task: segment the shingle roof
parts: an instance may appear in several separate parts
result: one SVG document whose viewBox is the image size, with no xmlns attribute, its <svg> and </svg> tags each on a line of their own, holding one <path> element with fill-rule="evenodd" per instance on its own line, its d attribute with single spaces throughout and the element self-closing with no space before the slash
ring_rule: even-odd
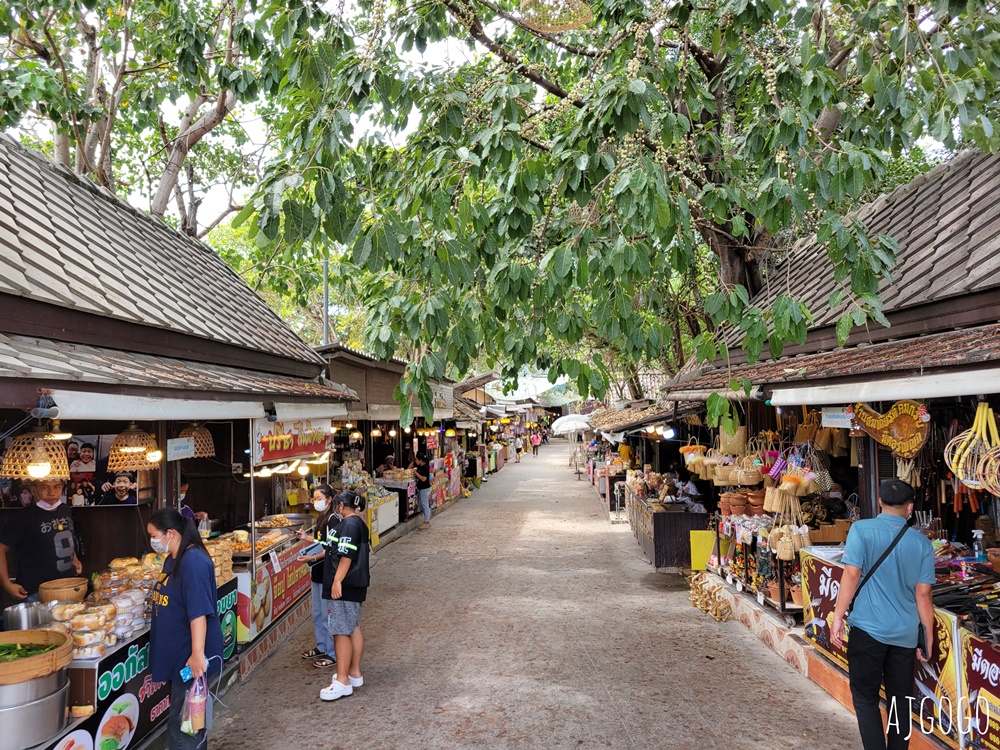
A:
<svg viewBox="0 0 1000 750">
<path fill-rule="evenodd" d="M 791 357 L 728 369 L 713 366 L 702 374 L 677 382 L 671 390 L 676 392 L 728 389 L 731 378 L 748 378 L 753 385 L 777 384 L 846 378 L 862 375 L 914 372 L 919 373 L 941 368 L 982 364 L 1000 361 L 1000 323 L 984 326 L 926 335 L 871 345 L 865 345 Z"/>
<path fill-rule="evenodd" d="M 299 361 L 320 364 L 324 361 L 281 320 L 211 248 L 142 213 L 102 189 L 0 135 L 0 291 L 100 316 L 191 335 Z"/>
<path fill-rule="evenodd" d="M 29 337 L 0 333 L 0 378 L 35 379 L 50 381 L 111 384 L 136 387 L 256 395 L 277 395 L 347 401 L 356 400 L 357 394 L 345 386 L 327 381 L 322 382 L 243 369 Z"/>
<path fill-rule="evenodd" d="M 898 241 L 897 264 L 892 271 L 893 282 L 882 280 L 879 289 L 886 313 L 994 288 L 1000 286 L 1000 155 L 967 150 L 891 192 L 858 209 L 854 214 L 865 222 L 871 237 L 885 233 Z M 778 295 L 787 294 L 807 304 L 814 317 L 813 329 L 832 326 L 847 308 L 848 301 L 831 310 L 828 303 L 831 294 L 840 288 L 824 247 L 813 236 L 798 242 L 771 274 L 769 285 L 751 301 L 767 310 Z M 738 345 L 743 335 L 732 331 L 726 337 L 731 345 Z"/>
</svg>

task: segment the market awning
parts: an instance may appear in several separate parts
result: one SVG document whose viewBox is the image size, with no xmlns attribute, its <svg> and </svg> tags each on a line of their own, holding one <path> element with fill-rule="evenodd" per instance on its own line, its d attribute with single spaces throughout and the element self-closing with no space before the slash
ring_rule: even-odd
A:
<svg viewBox="0 0 1000 750">
<path fill-rule="evenodd" d="M 862 402 L 893 401 L 903 399 L 921 399 L 969 396 L 996 392 L 1000 383 L 1000 367 L 976 370 L 943 371 L 937 373 L 879 380 L 864 379 L 849 383 L 841 383 L 800 387 L 776 388 L 772 391 L 770 399 L 774 406 L 797 405 L 826 405 Z"/>
<path fill-rule="evenodd" d="M 350 389 L 338 384 L 206 363 L 0 333 L 0 380 L 36 383 L 41 388 L 51 389 L 63 418 L 182 419 L 241 418 L 264 417 L 264 407 L 272 404 L 289 419 L 308 412 L 307 417 L 322 418 L 329 414 L 346 414 L 345 402 L 354 401 L 357 395 Z"/>
<path fill-rule="evenodd" d="M 970 395 L 992 392 L 1000 381 L 1000 323 L 913 337 L 882 343 L 820 352 L 733 368 L 711 367 L 675 383 L 666 399 L 681 399 L 728 391 L 730 379 L 748 379 L 756 392 L 763 388 L 774 405 L 842 404 L 855 402 Z"/>
</svg>

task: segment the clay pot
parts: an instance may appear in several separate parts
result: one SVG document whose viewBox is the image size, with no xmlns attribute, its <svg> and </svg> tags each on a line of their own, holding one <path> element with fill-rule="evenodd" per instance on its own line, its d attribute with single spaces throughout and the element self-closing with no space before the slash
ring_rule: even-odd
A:
<svg viewBox="0 0 1000 750">
<path fill-rule="evenodd" d="M 790 596 L 791 594 L 792 603 L 798 606 L 802 606 L 803 600 L 802 590 L 800 586 L 792 586 L 789 588 Z"/>
<path fill-rule="evenodd" d="M 780 594 L 779 585 L 777 581 L 774 581 L 767 584 L 769 598 L 773 601 L 780 602 L 779 598 Z M 787 589 L 786 592 L 787 595 Z"/>
<path fill-rule="evenodd" d="M 734 500 L 730 500 L 730 510 L 733 515 L 743 515 L 746 511 L 746 504 L 745 500 Z"/>
<path fill-rule="evenodd" d="M 764 510 L 762 505 L 751 505 L 747 504 L 747 511 L 750 516 L 760 516 L 764 515 Z"/>
<path fill-rule="evenodd" d="M 726 499 L 724 494 L 720 499 L 719 506 L 719 510 L 722 515 L 730 515 L 731 511 L 731 507 L 727 497 Z"/>
<path fill-rule="evenodd" d="M 763 506 L 764 502 L 764 490 L 755 490 L 746 492 L 748 504 L 752 506 Z"/>
</svg>

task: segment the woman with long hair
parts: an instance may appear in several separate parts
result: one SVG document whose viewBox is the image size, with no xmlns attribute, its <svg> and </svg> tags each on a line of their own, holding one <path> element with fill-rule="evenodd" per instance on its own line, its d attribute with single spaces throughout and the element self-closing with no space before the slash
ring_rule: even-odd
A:
<svg viewBox="0 0 1000 750">
<path fill-rule="evenodd" d="M 311 598 L 315 640 L 315 647 L 301 653 L 302 659 L 312 659 L 314 668 L 328 668 L 336 665 L 332 638 L 327 625 L 327 602 L 322 599 L 325 550 L 321 550 L 314 554 L 303 553 L 298 559 L 311 566 Z M 314 539 L 324 545 L 332 543 L 334 536 L 334 529 L 341 519 L 335 514 L 332 502 L 334 492 L 328 484 L 320 484 L 315 486 L 313 494 L 313 507 L 321 513 L 314 526 Z M 295 533 L 300 540 L 306 539 L 309 535 L 301 530 Z"/>
<path fill-rule="evenodd" d="M 147 525 L 152 551 L 165 556 L 164 564 L 153 594 L 153 613 L 150 640 L 150 663 L 153 680 L 157 682 L 171 681 L 170 711 L 168 719 L 168 737 L 171 750 L 194 750 L 205 743 L 211 720 L 211 701 L 207 703 L 206 726 L 195 736 L 181 732 L 182 714 L 186 692 L 192 683 L 183 681 L 180 672 L 185 666 L 189 667 L 193 679 L 220 671 L 222 666 L 222 633 L 217 608 L 217 591 L 213 563 L 194 523 L 170 507 L 154 512 Z"/>
<path fill-rule="evenodd" d="M 361 515 L 365 507 L 365 497 L 350 491 L 343 491 L 334 498 L 338 513 L 344 518 L 336 527 L 335 547 L 328 547 L 324 567 L 324 596 L 328 601 L 328 627 L 333 638 L 337 661 L 337 674 L 329 686 L 321 691 L 320 696 L 323 701 L 332 701 L 352 694 L 354 689 L 362 686 L 364 681 L 360 669 L 363 641 L 360 625 L 362 604 L 365 600 L 369 583 L 369 530 Z"/>
</svg>

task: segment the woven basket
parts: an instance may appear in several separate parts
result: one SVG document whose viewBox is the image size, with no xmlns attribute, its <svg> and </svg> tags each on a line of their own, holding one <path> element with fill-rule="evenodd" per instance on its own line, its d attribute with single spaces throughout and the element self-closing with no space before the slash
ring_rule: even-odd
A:
<svg viewBox="0 0 1000 750">
<path fill-rule="evenodd" d="M 215 452 L 214 441 L 209 430 L 203 426 L 191 425 L 180 432 L 179 437 L 184 438 L 190 437 L 194 439 L 194 457 L 199 458 L 208 458 L 216 456 Z"/>
</svg>

